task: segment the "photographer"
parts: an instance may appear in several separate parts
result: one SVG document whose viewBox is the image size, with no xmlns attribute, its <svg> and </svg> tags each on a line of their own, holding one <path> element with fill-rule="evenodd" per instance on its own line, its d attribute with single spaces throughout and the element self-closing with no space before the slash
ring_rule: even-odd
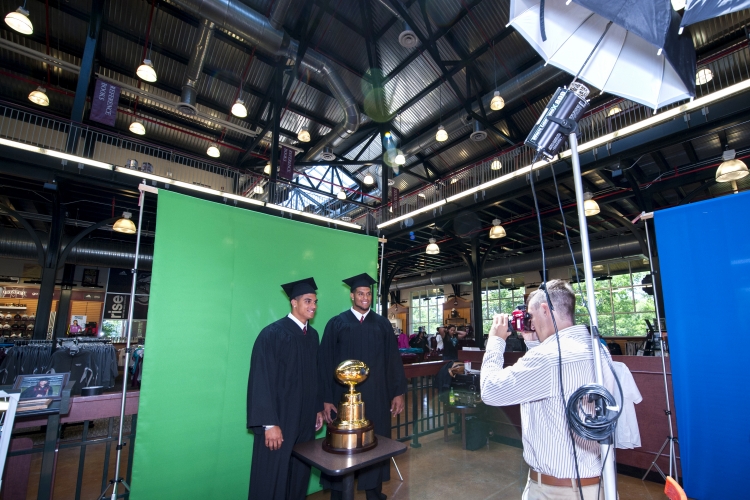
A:
<svg viewBox="0 0 750 500">
<path fill-rule="evenodd" d="M 599 487 L 601 468 L 599 444 L 571 433 L 565 415 L 565 404 L 572 393 L 581 386 L 595 381 L 590 334 L 584 325 L 575 325 L 575 295 L 569 284 L 561 280 L 551 280 L 546 285 L 552 311 L 542 288 L 535 291 L 528 297 L 528 312 L 530 319 L 530 330 L 522 333 L 529 351 L 512 367 L 503 368 L 505 346 L 508 335 L 508 314 L 495 314 L 490 331 L 482 366 L 481 391 L 483 403 L 494 406 L 521 405 L 523 456 L 530 468 L 529 476 L 523 495 L 523 500 L 560 499 L 580 500 L 576 470 L 579 476 L 584 500 L 604 498 L 604 492 Z M 561 397 L 560 381 L 561 377 L 566 400 Z M 561 357 L 561 368 L 558 353 L 558 337 Z M 558 330 L 556 336 L 552 313 Z M 573 451 L 572 439 L 575 440 L 575 457 Z"/>
</svg>

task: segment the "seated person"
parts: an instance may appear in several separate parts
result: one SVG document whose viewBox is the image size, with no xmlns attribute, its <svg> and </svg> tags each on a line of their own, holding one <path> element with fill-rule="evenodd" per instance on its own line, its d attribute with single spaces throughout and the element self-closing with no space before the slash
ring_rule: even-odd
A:
<svg viewBox="0 0 750 500">
<path fill-rule="evenodd" d="M 423 353 L 428 353 L 430 349 L 429 346 L 428 341 L 423 330 L 420 330 L 416 337 L 412 338 L 409 342 L 410 347 L 418 349 L 422 349 Z"/>
</svg>

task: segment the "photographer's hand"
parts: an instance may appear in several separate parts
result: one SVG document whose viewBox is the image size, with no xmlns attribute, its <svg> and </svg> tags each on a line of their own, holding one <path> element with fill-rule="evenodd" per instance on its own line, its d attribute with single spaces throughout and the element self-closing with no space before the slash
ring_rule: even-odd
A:
<svg viewBox="0 0 750 500">
<path fill-rule="evenodd" d="M 523 337 L 526 342 L 538 342 L 539 340 L 537 335 L 535 331 L 523 331 L 522 334 Z"/>
<path fill-rule="evenodd" d="M 509 315 L 505 314 L 495 314 L 493 317 L 493 322 L 489 334 L 490 337 L 495 336 L 506 340 L 510 334 L 509 329 Z"/>
</svg>

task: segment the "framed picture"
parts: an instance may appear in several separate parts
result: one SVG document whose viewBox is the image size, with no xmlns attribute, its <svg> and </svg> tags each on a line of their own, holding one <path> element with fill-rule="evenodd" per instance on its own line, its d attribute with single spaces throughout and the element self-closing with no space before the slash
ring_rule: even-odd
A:
<svg viewBox="0 0 750 500">
<path fill-rule="evenodd" d="M 38 398 L 55 399 L 60 399 L 62 390 L 69 380 L 69 373 L 54 373 L 51 374 L 19 375 L 14 384 L 13 389 L 21 390 L 20 400 L 25 400 Z"/>
<path fill-rule="evenodd" d="M 87 287 L 94 287 L 98 286 L 98 282 L 99 270 L 97 269 L 84 269 L 83 272 L 82 282 L 82 286 Z"/>
</svg>

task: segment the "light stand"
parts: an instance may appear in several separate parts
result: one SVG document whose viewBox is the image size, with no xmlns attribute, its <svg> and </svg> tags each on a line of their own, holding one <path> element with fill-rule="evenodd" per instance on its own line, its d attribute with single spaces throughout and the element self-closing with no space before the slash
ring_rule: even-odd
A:
<svg viewBox="0 0 750 500">
<path fill-rule="evenodd" d="M 655 277 L 652 282 L 654 300 L 657 319 L 657 330 L 660 344 L 661 360 L 665 392 L 666 404 L 665 414 L 667 417 L 669 429 L 669 434 L 642 478 L 644 480 L 653 467 L 657 470 L 664 480 L 666 480 L 666 476 L 657 463 L 664 449 L 669 445 L 669 476 L 675 478 L 677 474 L 677 466 L 675 449 L 675 445 L 679 442 L 674 436 L 666 368 L 665 359 L 665 347 L 661 327 L 661 318 L 660 318 L 658 297 L 656 292 Z M 655 276 L 653 260 L 648 227 L 648 219 L 653 219 L 653 213 L 647 214 L 641 214 L 641 220 L 644 220 L 649 256 L 649 262 L 652 278 Z"/>
<path fill-rule="evenodd" d="M 112 487 L 111 500 L 116 500 L 118 496 L 118 484 L 121 484 L 130 493 L 130 488 L 128 484 L 119 474 L 123 444 L 123 432 L 127 393 L 127 371 L 129 364 L 131 349 L 131 342 L 135 295 L 137 283 L 137 275 L 142 223 L 142 219 L 144 208 L 145 194 L 144 190 L 140 189 L 139 204 L 139 215 L 137 229 L 137 235 L 135 251 L 134 266 L 132 270 L 133 279 L 132 279 L 127 327 L 126 344 L 122 390 L 120 415 L 118 437 L 118 443 L 116 449 L 116 462 L 114 475 L 114 479 L 110 479 L 107 485 L 100 495 L 99 500 L 104 500 L 111 485 Z"/>
</svg>

